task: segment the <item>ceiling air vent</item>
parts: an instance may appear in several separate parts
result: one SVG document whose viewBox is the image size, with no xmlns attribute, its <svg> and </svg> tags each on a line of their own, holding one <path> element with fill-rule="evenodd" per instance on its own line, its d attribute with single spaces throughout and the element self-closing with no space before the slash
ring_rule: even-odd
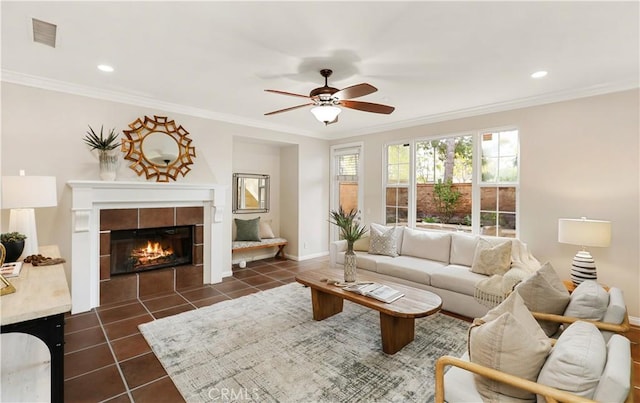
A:
<svg viewBox="0 0 640 403">
<path fill-rule="evenodd" d="M 57 26 L 53 24 L 36 19 L 32 17 L 33 34 L 33 38 L 34 42 L 38 42 L 55 48 Z"/>
</svg>

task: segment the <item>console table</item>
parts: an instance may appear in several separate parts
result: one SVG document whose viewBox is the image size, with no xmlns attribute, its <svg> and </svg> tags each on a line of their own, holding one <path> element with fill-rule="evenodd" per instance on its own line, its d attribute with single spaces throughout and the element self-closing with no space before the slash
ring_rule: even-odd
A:
<svg viewBox="0 0 640 403">
<path fill-rule="evenodd" d="M 71 311 L 71 299 L 63 264 L 47 266 L 34 266 L 24 263 L 19 276 L 7 279 L 16 287 L 16 292 L 1 297 L 0 302 L 1 307 L 0 324 L 1 333 L 24 333 L 32 335 L 42 340 L 49 349 L 51 360 L 51 402 L 63 402 L 64 390 L 64 313 Z M 3 388 L 10 388 L 18 393 L 32 389 L 30 385 L 22 385 L 26 382 L 36 382 L 32 377 L 34 371 L 31 365 L 22 365 L 17 368 L 3 368 Z M 43 256 L 60 257 L 58 246 L 40 247 L 39 251 Z M 9 384 L 5 383 L 5 376 L 10 377 Z M 29 356 L 24 356 L 24 362 L 28 362 Z M 14 384 L 19 379 L 20 385 Z"/>
</svg>

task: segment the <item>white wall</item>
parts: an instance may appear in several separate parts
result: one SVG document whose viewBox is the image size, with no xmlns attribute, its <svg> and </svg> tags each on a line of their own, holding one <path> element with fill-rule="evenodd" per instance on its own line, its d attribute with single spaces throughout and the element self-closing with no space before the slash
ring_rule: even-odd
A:
<svg viewBox="0 0 640 403">
<path fill-rule="evenodd" d="M 233 144 L 233 150 L 232 163 L 233 173 L 265 174 L 269 175 L 270 185 L 270 207 L 269 212 L 261 213 L 239 214 L 233 214 L 233 218 L 236 218 L 245 220 L 260 217 L 261 221 L 265 221 L 270 224 L 276 236 L 280 236 L 280 145 L 276 144 L 258 143 L 250 141 L 245 141 L 235 138 Z M 272 256 L 276 251 L 261 250 L 251 251 L 233 254 L 233 262 L 235 263 L 241 260 L 252 260 Z M 233 235 L 235 240 L 235 224 L 232 223 L 234 228 Z"/>
<path fill-rule="evenodd" d="M 383 146 L 385 142 L 505 126 L 519 127 L 521 140 L 520 236 L 530 247 L 536 257 L 543 262 L 550 261 L 562 278 L 569 278 L 571 259 L 579 247 L 557 243 L 557 218 L 587 217 L 612 221 L 612 245 L 607 248 L 592 248 L 591 252 L 597 262 L 599 281 L 608 285 L 620 287 L 624 292 L 630 315 L 640 318 L 640 173 L 640 155 L 639 90 L 628 91 L 533 107 L 443 122 L 336 141 L 332 144 L 363 141 L 365 145 L 365 189 L 363 218 L 365 222 L 382 222 L 384 218 L 382 179 Z"/>
<path fill-rule="evenodd" d="M 20 168 L 26 170 L 27 175 L 51 175 L 57 178 L 58 204 L 56 208 L 37 209 L 36 215 L 40 245 L 58 244 L 63 257 L 71 258 L 71 233 L 70 190 L 65 184 L 70 180 L 99 180 L 97 156 L 93 155 L 84 144 L 82 140 L 89 125 L 99 130 L 101 124 L 107 129 L 126 130 L 128 124 L 140 117 L 156 115 L 167 116 L 183 127 L 189 132 L 196 150 L 195 162 L 187 176 L 177 178 L 181 182 L 222 184 L 231 189 L 233 166 L 234 138 L 256 138 L 294 145 L 300 143 L 307 149 L 325 158 L 327 142 L 294 135 L 221 122 L 170 112 L 2 82 L 1 99 L 2 125 L 0 158 L 2 175 L 17 175 Z M 316 234 L 326 233 L 326 221 L 319 217 L 308 217 L 305 223 L 307 230 Z M 227 207 L 224 218 L 229 236 L 225 246 L 231 260 L 231 192 L 228 191 L 226 203 Z M 119 168 L 117 180 L 146 181 L 129 168 L 123 159 Z M 277 169 L 281 171 L 304 169 L 307 163 L 287 159 L 285 168 L 280 165 Z M 310 250 L 327 250 L 327 238 L 313 238 Z M 297 246 L 298 231 L 280 229 L 282 233 Z M 0 231 L 6 231 L 8 223 L 8 211 L 2 210 Z M 315 174 L 328 184 L 328 172 Z M 310 166 L 317 170 L 316 158 L 310 158 Z M 323 205 L 321 200 L 314 200 L 310 207 Z M 287 248 L 295 255 L 299 255 L 298 249 Z M 69 275 L 71 268 L 68 262 L 65 267 Z M 290 185 L 279 193 L 287 193 Z"/>
</svg>

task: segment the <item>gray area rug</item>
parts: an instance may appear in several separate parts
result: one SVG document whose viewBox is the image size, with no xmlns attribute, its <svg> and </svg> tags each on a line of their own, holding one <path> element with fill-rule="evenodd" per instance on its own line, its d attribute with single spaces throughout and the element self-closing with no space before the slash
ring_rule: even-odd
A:
<svg viewBox="0 0 640 403">
<path fill-rule="evenodd" d="M 139 328 L 182 395 L 188 402 L 225 401 L 294 402 L 411 401 L 433 401 L 435 360 L 445 354 L 461 356 L 466 348 L 468 323 L 442 314 L 416 320 L 416 339 L 393 356 L 381 352 L 379 313 L 346 301 L 342 313 L 321 321 L 313 321 L 311 311 L 310 290 L 295 282 L 284 286 L 143 324 Z"/>
</svg>

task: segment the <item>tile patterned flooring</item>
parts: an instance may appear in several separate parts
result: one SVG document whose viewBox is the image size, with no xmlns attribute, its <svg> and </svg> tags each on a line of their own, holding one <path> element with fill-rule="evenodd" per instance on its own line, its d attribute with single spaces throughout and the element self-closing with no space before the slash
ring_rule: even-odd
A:
<svg viewBox="0 0 640 403">
<path fill-rule="evenodd" d="M 203 307 L 225 300 L 232 299 L 292 282 L 298 272 L 323 267 L 329 259 L 325 257 L 302 262 L 286 261 L 271 259 L 248 263 L 245 269 L 234 268 L 233 276 L 218 284 L 201 286 L 100 307 L 87 313 L 67 316 L 65 328 L 65 402 L 155 402 L 179 402 L 184 401 L 165 371 L 138 330 L 138 325 L 160 318 Z M 628 335 L 632 342 L 632 353 L 634 361 L 634 401 L 640 401 L 640 328 L 634 327 Z"/>
</svg>

